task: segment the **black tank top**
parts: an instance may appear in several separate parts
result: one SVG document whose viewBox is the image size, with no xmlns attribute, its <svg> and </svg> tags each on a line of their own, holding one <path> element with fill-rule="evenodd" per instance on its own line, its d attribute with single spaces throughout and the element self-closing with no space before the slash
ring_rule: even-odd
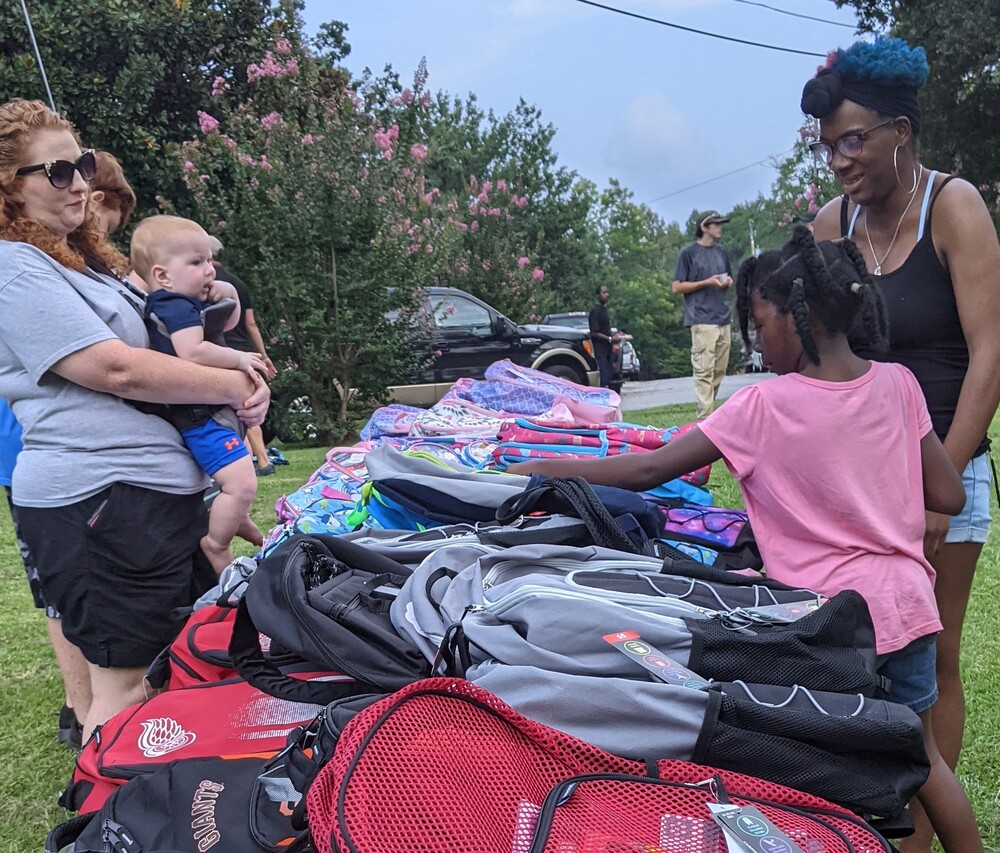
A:
<svg viewBox="0 0 1000 853">
<path fill-rule="evenodd" d="M 879 352 L 865 346 L 853 345 L 858 355 L 871 360 L 897 362 L 909 368 L 916 378 L 924 394 L 935 432 L 943 441 L 950 428 L 969 363 L 968 349 L 962 328 L 950 275 L 938 258 L 931 236 L 931 218 L 934 204 L 943 187 L 954 177 L 948 175 L 925 204 L 926 212 L 918 242 L 899 269 L 874 278 L 883 295 L 889 324 L 889 350 Z M 841 235 L 852 236 L 857 214 L 848 223 L 848 201 L 845 195 L 841 209 Z M 988 440 L 985 435 L 973 455 L 977 456 L 988 450 Z M 932 186 L 935 172 L 928 181 Z"/>
</svg>

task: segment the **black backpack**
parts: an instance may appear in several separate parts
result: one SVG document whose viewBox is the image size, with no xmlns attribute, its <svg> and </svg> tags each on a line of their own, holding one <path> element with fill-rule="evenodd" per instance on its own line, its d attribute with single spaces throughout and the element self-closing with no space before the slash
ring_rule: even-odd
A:
<svg viewBox="0 0 1000 853">
<path fill-rule="evenodd" d="M 389 614 L 392 597 L 410 575 L 410 567 L 337 536 L 303 535 L 290 538 L 260 563 L 239 606 L 229 651 L 235 667 L 241 676 L 265 693 L 289 700 L 323 705 L 358 693 L 388 693 L 429 675 L 429 664 L 418 649 L 394 629 Z M 286 676 L 263 654 L 258 637 L 261 632 L 270 638 L 272 656 L 277 647 L 323 669 L 334 670 L 356 679 L 354 683 L 303 682 Z"/>
<path fill-rule="evenodd" d="M 58 853 L 68 846 L 68 853 L 202 853 L 210 849 L 224 853 L 306 850 L 306 837 L 293 829 L 291 817 L 299 795 L 287 787 L 294 800 L 276 799 L 273 791 L 259 778 L 266 765 L 260 758 L 227 759 L 211 758 L 182 760 L 168 764 L 152 773 L 132 779 L 116 791 L 98 812 L 81 815 L 52 829 L 46 840 L 45 853 Z"/>
</svg>

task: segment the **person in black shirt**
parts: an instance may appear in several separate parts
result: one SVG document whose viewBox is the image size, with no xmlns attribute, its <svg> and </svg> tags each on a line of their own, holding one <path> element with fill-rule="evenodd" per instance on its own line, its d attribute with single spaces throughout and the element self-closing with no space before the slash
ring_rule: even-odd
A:
<svg viewBox="0 0 1000 853">
<path fill-rule="evenodd" d="M 225 334 L 225 341 L 228 347 L 244 352 L 256 352 L 263 360 L 265 367 L 265 377 L 269 382 L 276 374 L 276 369 L 267 354 L 261 334 L 255 320 L 250 293 L 244 283 L 217 259 L 223 248 L 222 243 L 212 235 L 209 239 L 212 250 L 217 280 L 228 282 L 236 288 L 240 303 L 240 318 L 235 327 Z M 275 473 L 275 469 L 268 456 L 261 428 L 257 426 L 247 428 L 245 441 L 251 454 L 255 460 L 255 470 L 258 476 L 267 476 Z"/>
<path fill-rule="evenodd" d="M 602 387 L 609 387 L 613 373 L 611 360 L 613 337 L 609 315 L 606 307 L 609 297 L 609 291 L 606 285 L 602 285 L 596 289 L 597 301 L 589 313 L 589 328 L 600 375 L 600 383 Z"/>
</svg>

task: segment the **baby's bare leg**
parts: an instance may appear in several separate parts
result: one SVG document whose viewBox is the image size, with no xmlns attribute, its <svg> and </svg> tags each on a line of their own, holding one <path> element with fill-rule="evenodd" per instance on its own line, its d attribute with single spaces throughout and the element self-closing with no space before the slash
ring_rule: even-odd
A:
<svg viewBox="0 0 1000 853">
<path fill-rule="evenodd" d="M 238 533 L 252 533 L 249 528 L 253 527 L 258 537 L 260 533 L 249 519 L 248 510 L 256 494 L 257 479 L 250 456 L 245 456 L 214 472 L 213 476 L 221 490 L 213 502 L 209 515 L 209 527 L 207 535 L 201 540 L 201 548 L 218 574 L 234 559 L 230 546 L 233 538 Z"/>
</svg>

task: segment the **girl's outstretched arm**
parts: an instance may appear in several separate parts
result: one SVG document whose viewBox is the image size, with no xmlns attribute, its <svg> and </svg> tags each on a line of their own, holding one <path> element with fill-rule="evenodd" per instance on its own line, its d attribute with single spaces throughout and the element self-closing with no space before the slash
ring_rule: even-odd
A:
<svg viewBox="0 0 1000 853">
<path fill-rule="evenodd" d="M 668 445 L 651 452 L 637 452 L 599 459 L 568 458 L 562 459 L 536 460 L 512 465 L 507 469 L 511 473 L 526 475 L 537 473 L 552 477 L 580 476 L 592 484 L 613 486 L 638 491 L 650 489 L 723 458 L 716 446 L 696 427 L 673 440 Z"/>
<path fill-rule="evenodd" d="M 934 432 L 930 431 L 925 435 L 920 444 L 925 506 L 926 510 L 948 515 L 956 515 L 962 511 L 966 498 L 962 480 L 943 445 Z"/>
</svg>

